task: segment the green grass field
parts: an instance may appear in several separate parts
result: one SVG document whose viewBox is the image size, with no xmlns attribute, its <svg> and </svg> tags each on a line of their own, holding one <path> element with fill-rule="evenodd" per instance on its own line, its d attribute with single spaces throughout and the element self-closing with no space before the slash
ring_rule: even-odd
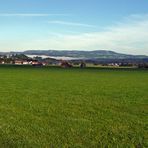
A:
<svg viewBox="0 0 148 148">
<path fill-rule="evenodd" d="M 2 66 L 0 68 L 0 148 L 15 147 L 60 147 L 130 147 L 148 147 L 148 71 L 131 69 L 104 69 L 90 68 L 82 69 L 76 68 L 70 69 L 52 68 L 54 67 L 42 68 L 24 67 Z"/>
</svg>

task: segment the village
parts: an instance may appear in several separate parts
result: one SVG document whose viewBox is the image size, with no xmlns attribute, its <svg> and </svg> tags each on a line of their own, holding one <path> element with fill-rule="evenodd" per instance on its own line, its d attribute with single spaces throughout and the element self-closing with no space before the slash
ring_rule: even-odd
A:
<svg viewBox="0 0 148 148">
<path fill-rule="evenodd" d="M 36 67 L 47 66 L 61 66 L 63 68 L 68 68 L 73 67 L 73 64 L 77 65 L 74 63 L 72 63 L 72 61 L 65 60 L 59 59 L 59 60 L 52 58 L 44 58 L 36 56 L 36 57 L 31 58 L 23 54 L 14 54 L 10 55 L 0 55 L 0 64 L 5 65 L 31 65 Z M 84 61 L 78 61 L 80 62 L 76 64 L 82 68 L 87 66 L 86 65 Z"/>
<path fill-rule="evenodd" d="M 58 59 L 49 57 L 43 58 L 40 56 L 29 57 L 24 54 L 10 54 L 6 55 L 0 55 L 0 64 L 3 65 L 30 65 L 35 67 L 50 66 L 59 66 L 63 68 L 80 67 L 80 68 L 91 67 L 114 67 L 116 68 L 121 67 L 144 68 L 148 68 L 147 60 L 146 63 L 144 60 L 140 59 L 141 60 L 133 59 L 125 59 L 127 60 L 121 59 L 101 59 L 95 60 L 97 59 L 78 59 L 72 60 Z"/>
</svg>

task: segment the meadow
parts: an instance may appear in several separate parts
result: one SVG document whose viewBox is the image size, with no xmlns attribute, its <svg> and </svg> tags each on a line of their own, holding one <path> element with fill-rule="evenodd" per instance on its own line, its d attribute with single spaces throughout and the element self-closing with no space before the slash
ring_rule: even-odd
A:
<svg viewBox="0 0 148 148">
<path fill-rule="evenodd" d="M 148 147 L 148 70 L 124 69 L 119 69 L 87 68 L 83 69 L 77 68 L 65 69 L 53 67 L 38 68 L 21 66 L 1 66 L 0 69 L 0 148 L 19 147 L 82 147 L 135 147 L 139 148 L 144 147 Z"/>
</svg>

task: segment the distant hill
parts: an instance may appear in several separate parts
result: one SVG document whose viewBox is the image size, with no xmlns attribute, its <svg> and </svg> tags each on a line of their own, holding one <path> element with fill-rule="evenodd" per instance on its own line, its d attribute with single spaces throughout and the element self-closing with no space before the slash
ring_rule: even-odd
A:
<svg viewBox="0 0 148 148">
<path fill-rule="evenodd" d="M 62 57 L 62 56 L 66 57 L 79 58 L 91 59 L 95 58 L 106 59 L 110 58 L 108 59 L 135 59 L 148 58 L 148 56 L 142 55 L 132 55 L 117 53 L 112 51 L 104 50 L 87 51 L 70 50 L 26 50 L 28 51 L 24 51 L 23 54 L 34 55 L 39 55 L 54 56 L 58 56 Z"/>
<path fill-rule="evenodd" d="M 20 52 L 10 52 L 8 53 L 4 52 L 0 52 L 0 55 L 7 54 L 18 54 L 33 55 L 42 56 L 40 55 L 55 57 L 67 57 L 83 59 L 148 59 L 148 56 L 142 55 L 132 55 L 119 53 L 107 50 L 100 50 L 88 51 L 70 50 L 26 50 L 28 51 Z"/>
</svg>

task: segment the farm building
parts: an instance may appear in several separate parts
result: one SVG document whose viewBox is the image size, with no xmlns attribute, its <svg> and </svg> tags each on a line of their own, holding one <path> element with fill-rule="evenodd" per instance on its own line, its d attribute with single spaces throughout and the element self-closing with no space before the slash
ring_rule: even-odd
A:
<svg viewBox="0 0 148 148">
<path fill-rule="evenodd" d="M 73 67 L 71 64 L 66 61 L 61 61 L 60 67 L 61 66 L 63 68 L 68 68 Z"/>
<path fill-rule="evenodd" d="M 14 64 L 17 65 L 22 65 L 23 63 L 23 61 L 21 60 L 15 60 Z"/>
</svg>

